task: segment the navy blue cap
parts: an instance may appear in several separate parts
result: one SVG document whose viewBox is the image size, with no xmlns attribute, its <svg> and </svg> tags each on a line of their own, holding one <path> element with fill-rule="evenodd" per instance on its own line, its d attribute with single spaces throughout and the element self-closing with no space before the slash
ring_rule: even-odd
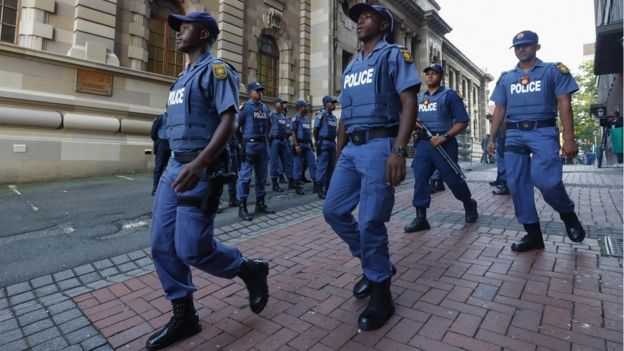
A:
<svg viewBox="0 0 624 351">
<path fill-rule="evenodd" d="M 210 29 L 211 35 L 216 37 L 220 31 L 216 19 L 206 12 L 197 12 L 192 12 L 187 15 L 171 14 L 168 17 L 168 23 L 171 28 L 176 31 L 179 31 L 182 22 L 197 22 L 205 25 Z"/>
<path fill-rule="evenodd" d="M 539 42 L 539 38 L 537 33 L 530 31 L 527 30 L 520 32 L 514 36 L 513 40 L 513 44 L 512 47 L 528 44 L 536 44 Z"/>
<path fill-rule="evenodd" d="M 307 107 L 309 105 L 306 101 L 302 100 L 298 100 L 296 103 L 295 107 L 298 109 L 302 107 Z"/>
<path fill-rule="evenodd" d="M 365 11 L 371 11 L 377 13 L 384 20 L 389 21 L 389 28 L 388 32 L 392 31 L 393 27 L 393 18 L 389 11 L 383 6 L 378 4 L 372 5 L 365 3 L 358 3 L 349 8 L 348 15 L 351 20 L 357 23 L 359 16 Z"/>
<path fill-rule="evenodd" d="M 324 96 L 322 100 L 324 106 L 325 105 L 330 102 L 332 103 L 336 103 L 337 101 L 336 99 L 330 96 Z"/>
<path fill-rule="evenodd" d="M 430 70 L 433 70 L 440 74 L 444 74 L 444 72 L 443 68 L 440 64 L 434 63 L 436 64 L 431 64 L 428 66 L 424 68 L 423 72 L 425 73 Z"/>
<path fill-rule="evenodd" d="M 247 89 L 249 93 L 252 90 L 261 91 L 265 88 L 262 85 L 257 82 L 253 82 L 249 84 L 248 83 Z"/>
<path fill-rule="evenodd" d="M 275 97 L 277 98 L 274 98 L 272 102 L 275 103 L 284 103 L 288 102 L 284 100 L 279 97 Z"/>
</svg>

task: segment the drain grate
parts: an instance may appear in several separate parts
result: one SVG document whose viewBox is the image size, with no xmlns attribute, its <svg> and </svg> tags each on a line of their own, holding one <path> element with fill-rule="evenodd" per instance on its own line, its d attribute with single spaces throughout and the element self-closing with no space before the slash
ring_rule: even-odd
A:
<svg viewBox="0 0 624 351">
<path fill-rule="evenodd" d="M 623 253 L 624 239 L 621 237 L 604 236 L 603 238 L 604 250 L 607 256 L 611 256 L 623 258 Z"/>
</svg>

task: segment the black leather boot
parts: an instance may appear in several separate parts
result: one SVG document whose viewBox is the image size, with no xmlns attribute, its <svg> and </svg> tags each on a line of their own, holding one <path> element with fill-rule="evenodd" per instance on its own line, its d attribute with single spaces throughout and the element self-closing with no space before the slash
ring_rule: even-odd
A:
<svg viewBox="0 0 624 351">
<path fill-rule="evenodd" d="M 426 207 L 416 207 L 416 216 L 414 220 L 403 228 L 406 233 L 410 233 L 418 231 L 430 229 L 430 225 L 426 217 Z"/>
<path fill-rule="evenodd" d="M 302 174 L 301 182 L 305 183 L 309 183 L 312 181 L 310 180 L 305 177 L 305 173 L 303 176 Z"/>
<path fill-rule="evenodd" d="M 193 304 L 192 296 L 172 301 L 173 311 L 173 315 L 168 323 L 161 330 L 154 334 L 147 340 L 146 345 L 147 350 L 157 350 L 162 349 L 180 340 L 196 334 L 201 331 L 201 325 Z"/>
<path fill-rule="evenodd" d="M 510 192 L 507 186 L 506 182 L 500 182 L 500 183 L 497 187 L 496 185 L 496 189 L 491 192 L 495 195 L 509 195 L 510 193 Z"/>
<path fill-rule="evenodd" d="M 259 196 L 261 197 L 256 197 L 255 212 L 256 213 L 260 213 L 273 214 L 276 212 L 268 208 L 268 207 L 265 203 L 265 196 Z"/>
<path fill-rule="evenodd" d="M 305 193 L 303 189 L 303 185 L 302 185 L 301 181 L 295 181 L 295 184 L 296 194 L 301 195 L 305 195 Z"/>
<path fill-rule="evenodd" d="M 575 242 L 581 242 L 584 240 L 586 233 L 575 212 L 565 213 L 567 214 L 560 213 L 560 217 L 564 222 L 567 234 L 570 239 Z"/>
<path fill-rule="evenodd" d="M 289 178 L 288 181 L 288 190 L 291 190 L 296 189 L 296 183 L 293 178 Z"/>
<path fill-rule="evenodd" d="M 247 204 L 247 198 L 242 198 L 239 203 L 239 210 L 238 217 L 242 219 L 248 221 L 250 221 L 254 218 L 248 213 Z"/>
<path fill-rule="evenodd" d="M 151 194 L 151 196 L 155 196 L 155 195 L 157 188 L 157 184 L 154 184 L 153 187 Z"/>
<path fill-rule="evenodd" d="M 231 194 L 230 193 L 229 198 L 228 206 L 232 208 L 234 207 L 238 207 L 239 205 L 239 203 L 237 199 L 235 194 Z"/>
<path fill-rule="evenodd" d="M 318 194 L 317 194 L 319 198 L 324 200 L 326 197 L 327 187 L 328 189 L 327 185 L 323 184 L 324 183 L 319 183 L 319 185 Z"/>
<path fill-rule="evenodd" d="M 353 295 L 357 298 L 359 299 L 364 298 L 370 295 L 371 291 L 371 282 L 367 279 L 365 275 L 363 274 L 361 279 L 354 285 L 353 291 Z M 395 275 L 397 271 L 394 265 L 392 265 L 392 276 L 394 276 Z"/>
<path fill-rule="evenodd" d="M 318 193 L 319 183 L 315 182 L 313 184 L 313 191 L 311 192 L 315 193 Z"/>
<path fill-rule="evenodd" d="M 239 270 L 238 275 L 244 282 L 248 291 L 250 308 L 256 314 L 262 312 L 266 305 L 269 297 L 269 293 L 267 279 L 269 269 L 269 265 L 266 260 L 256 259 L 249 260 L 243 257 L 243 262 Z"/>
<path fill-rule="evenodd" d="M 358 324 L 359 328 L 366 331 L 381 328 L 394 313 L 394 306 L 390 289 L 391 278 L 389 278 L 379 283 L 371 282 L 371 296 L 367 307 L 358 318 Z"/>
<path fill-rule="evenodd" d="M 467 203 L 464 203 L 465 215 L 465 222 L 468 223 L 475 223 L 478 218 L 477 204 L 476 200 L 472 199 Z"/>
<path fill-rule="evenodd" d="M 277 179 L 273 179 L 272 184 L 272 190 L 275 192 L 283 192 L 283 191 L 280 187 Z"/>
<path fill-rule="evenodd" d="M 517 252 L 524 252 L 537 249 L 544 249 L 544 245 L 543 238 L 541 230 L 540 223 L 535 223 L 531 224 L 524 224 L 524 227 L 527 233 L 521 240 L 517 242 L 512 244 L 511 250 Z"/>
<path fill-rule="evenodd" d="M 432 192 L 436 192 L 445 191 L 446 189 L 442 180 L 438 180 L 434 181 L 434 187 L 433 185 L 434 191 Z"/>
</svg>

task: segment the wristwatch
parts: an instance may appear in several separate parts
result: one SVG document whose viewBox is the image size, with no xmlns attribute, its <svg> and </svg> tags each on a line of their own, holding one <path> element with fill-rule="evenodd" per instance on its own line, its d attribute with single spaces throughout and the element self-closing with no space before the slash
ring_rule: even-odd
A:
<svg viewBox="0 0 624 351">
<path fill-rule="evenodd" d="M 448 133 L 444 133 L 443 135 L 446 139 L 450 139 L 450 135 Z"/>
<path fill-rule="evenodd" d="M 392 150 L 393 153 L 397 155 L 405 158 L 406 156 L 407 158 L 407 151 L 405 147 L 399 147 L 395 146 Z"/>
</svg>

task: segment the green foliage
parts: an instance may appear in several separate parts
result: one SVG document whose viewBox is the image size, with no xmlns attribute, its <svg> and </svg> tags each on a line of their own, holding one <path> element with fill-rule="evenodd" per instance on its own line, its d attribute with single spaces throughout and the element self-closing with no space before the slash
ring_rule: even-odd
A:
<svg viewBox="0 0 624 351">
<path fill-rule="evenodd" d="M 590 117 L 590 104 L 598 102 L 598 96 L 596 84 L 597 77 L 593 74 L 594 68 L 594 61 L 584 61 L 579 67 L 580 73 L 573 75 L 579 86 L 579 91 L 572 95 L 572 107 L 574 120 L 575 136 L 582 149 L 591 148 L 594 139 L 593 134 L 594 131 L 599 131 L 599 121 Z"/>
</svg>

